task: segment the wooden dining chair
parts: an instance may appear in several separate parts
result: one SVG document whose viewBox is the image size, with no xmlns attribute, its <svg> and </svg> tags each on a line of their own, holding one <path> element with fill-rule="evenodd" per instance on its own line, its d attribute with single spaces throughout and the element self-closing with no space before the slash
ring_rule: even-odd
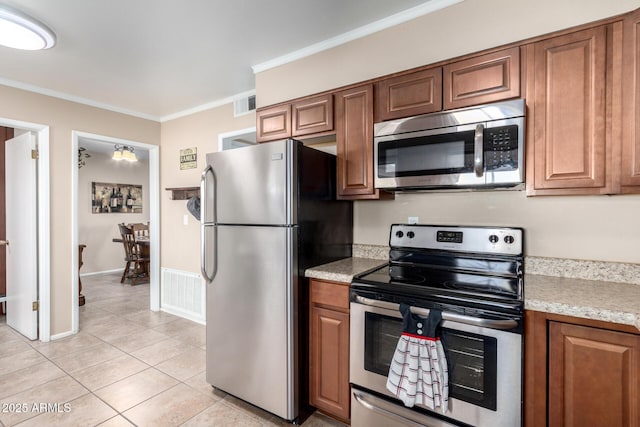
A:
<svg viewBox="0 0 640 427">
<path fill-rule="evenodd" d="M 133 231 L 136 238 L 143 236 L 148 238 L 149 236 L 149 224 L 147 223 L 131 223 L 133 224 L 129 224 L 129 225 Z"/>
<path fill-rule="evenodd" d="M 125 254 L 125 265 L 121 279 L 122 284 L 127 277 L 131 277 L 131 285 L 135 285 L 136 281 L 142 278 L 149 277 L 148 269 L 149 261 L 149 257 L 141 255 L 139 246 L 136 240 L 135 234 L 132 228 L 123 224 L 118 224 L 123 243 Z M 133 266 L 133 272 L 130 271 Z"/>
</svg>

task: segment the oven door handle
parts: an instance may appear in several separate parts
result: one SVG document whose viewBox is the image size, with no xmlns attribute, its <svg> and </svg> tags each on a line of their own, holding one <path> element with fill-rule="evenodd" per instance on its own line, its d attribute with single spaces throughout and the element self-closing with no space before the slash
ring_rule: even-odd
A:
<svg viewBox="0 0 640 427">
<path fill-rule="evenodd" d="M 502 330 L 508 330 L 518 327 L 518 322 L 514 319 L 490 319 L 474 317 L 450 312 L 442 311 L 442 318 L 443 320 L 456 322 L 486 328 Z M 399 310 L 399 304 L 386 301 L 380 301 L 356 295 L 355 298 L 356 302 L 367 305 L 397 311 Z M 410 309 L 412 313 L 425 317 L 429 316 L 429 310 L 423 308 L 411 306 Z"/>
</svg>

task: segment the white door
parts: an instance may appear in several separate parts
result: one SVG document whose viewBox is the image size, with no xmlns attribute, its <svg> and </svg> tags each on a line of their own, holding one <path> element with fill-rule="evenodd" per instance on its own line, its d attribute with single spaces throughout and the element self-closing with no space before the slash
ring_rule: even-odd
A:
<svg viewBox="0 0 640 427">
<path fill-rule="evenodd" d="M 8 241 L 6 263 L 7 324 L 26 337 L 32 340 L 37 339 L 38 333 L 37 325 L 38 320 L 37 313 L 32 307 L 32 303 L 37 300 L 38 293 L 37 232 L 37 207 L 36 160 L 32 159 L 32 151 L 35 147 L 35 134 L 28 132 L 5 142 L 6 202 L 6 240 Z"/>
</svg>

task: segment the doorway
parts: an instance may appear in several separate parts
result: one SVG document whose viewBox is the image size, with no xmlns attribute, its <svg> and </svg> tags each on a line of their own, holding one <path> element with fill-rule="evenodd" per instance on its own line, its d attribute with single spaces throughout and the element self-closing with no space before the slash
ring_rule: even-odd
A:
<svg viewBox="0 0 640 427">
<path fill-rule="evenodd" d="M 49 140 L 49 126 L 3 118 L 0 118 L 0 127 L 15 129 L 14 134 L 32 132 L 37 142 L 37 177 L 34 182 L 36 188 L 38 209 L 35 218 L 38 235 L 35 253 L 37 268 L 36 280 L 37 306 L 38 316 L 34 319 L 37 338 L 41 341 L 46 342 L 50 340 L 50 229 L 50 197 Z M 7 307 L 11 304 L 11 295 L 7 295 Z M 17 206 L 6 206 L 6 209 L 21 209 Z M 29 306 L 29 310 L 34 309 Z"/>
<path fill-rule="evenodd" d="M 113 151 L 115 144 L 133 147 L 137 152 L 144 151 L 148 153 L 149 171 L 148 188 L 149 202 L 150 268 L 149 291 L 149 306 L 151 311 L 159 311 L 160 307 L 159 264 L 159 169 L 159 146 L 84 132 L 72 131 L 72 152 L 74 157 L 72 165 L 72 181 L 73 185 L 72 198 L 72 230 L 73 234 L 72 243 L 73 304 L 72 319 L 73 333 L 77 333 L 79 329 L 79 306 L 78 302 L 79 294 L 78 283 L 79 273 L 78 269 L 79 231 L 79 197 L 88 196 L 79 192 L 78 161 L 78 151 L 81 145 L 81 141 L 90 141 L 94 147 L 100 147 L 101 151 Z"/>
</svg>

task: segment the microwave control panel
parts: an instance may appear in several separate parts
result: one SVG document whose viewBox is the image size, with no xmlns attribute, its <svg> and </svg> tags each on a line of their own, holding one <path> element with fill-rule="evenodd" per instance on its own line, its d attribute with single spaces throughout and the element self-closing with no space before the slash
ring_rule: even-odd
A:
<svg viewBox="0 0 640 427">
<path fill-rule="evenodd" d="M 484 155 L 485 169 L 488 171 L 511 170 L 518 169 L 518 125 L 503 126 L 485 129 L 484 136 Z"/>
</svg>

